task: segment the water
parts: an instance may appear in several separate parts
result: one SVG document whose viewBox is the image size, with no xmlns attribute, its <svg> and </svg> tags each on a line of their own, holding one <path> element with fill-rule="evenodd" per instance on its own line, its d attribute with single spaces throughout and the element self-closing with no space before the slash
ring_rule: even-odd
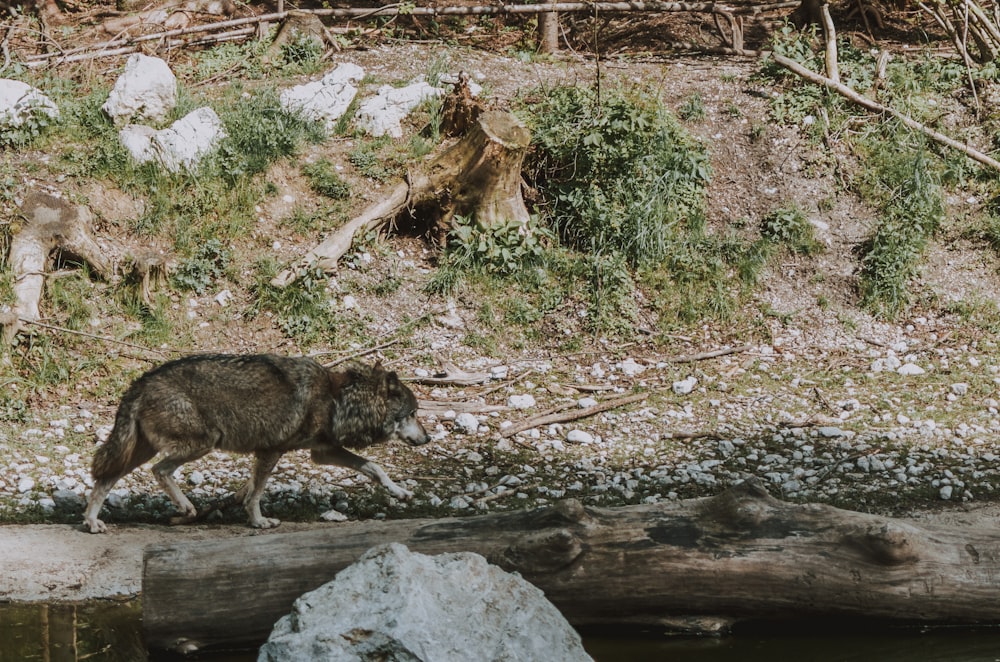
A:
<svg viewBox="0 0 1000 662">
<path fill-rule="evenodd" d="M 911 629 L 849 634 L 825 632 L 804 633 L 800 627 L 785 625 L 785 630 L 794 629 L 798 634 L 782 634 L 780 626 L 766 631 L 721 638 L 633 637 L 625 639 L 602 636 L 584 637 L 585 647 L 597 662 L 638 662 L 667 660 L 674 662 L 780 662 L 787 660 L 803 662 L 1000 662 L 1000 629 L 953 630 L 939 629 L 923 632 Z M 138 601 L 122 602 L 99 601 L 78 605 L 0 605 L 0 662 L 166 662 L 182 659 L 168 654 L 151 655 L 145 650 L 141 629 L 141 607 Z M 210 662 L 249 662 L 256 659 L 255 651 L 240 651 L 185 659 L 201 659 Z"/>
</svg>

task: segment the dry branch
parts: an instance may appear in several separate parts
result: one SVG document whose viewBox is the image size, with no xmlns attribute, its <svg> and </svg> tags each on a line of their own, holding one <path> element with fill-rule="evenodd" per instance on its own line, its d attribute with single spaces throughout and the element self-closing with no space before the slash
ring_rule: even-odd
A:
<svg viewBox="0 0 1000 662">
<path fill-rule="evenodd" d="M 596 414 L 615 409 L 629 404 L 647 399 L 649 394 L 643 393 L 626 396 L 574 411 L 537 416 L 515 424 L 501 432 L 501 437 L 508 438 L 522 431 L 541 426 L 578 420 L 592 416 Z"/>
<path fill-rule="evenodd" d="M 775 53 L 769 54 L 777 63 L 809 81 L 838 93 L 856 104 L 876 113 L 891 115 L 905 125 L 924 134 L 936 142 L 961 152 L 978 162 L 995 170 L 1000 170 L 1000 162 L 973 148 L 936 131 L 900 112 L 892 108 L 879 103 L 860 94 L 848 86 L 811 71 L 793 60 Z"/>
<path fill-rule="evenodd" d="M 736 353 L 741 353 L 749 351 L 753 347 L 750 345 L 744 345 L 736 347 L 723 349 L 688 355 L 683 355 L 667 359 L 670 363 L 683 363 L 694 362 L 719 357 Z"/>
</svg>

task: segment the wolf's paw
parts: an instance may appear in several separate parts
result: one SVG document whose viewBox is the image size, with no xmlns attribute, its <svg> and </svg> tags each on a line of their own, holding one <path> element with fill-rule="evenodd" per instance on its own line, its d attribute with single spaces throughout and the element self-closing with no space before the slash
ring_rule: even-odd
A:
<svg viewBox="0 0 1000 662">
<path fill-rule="evenodd" d="M 274 518 L 262 517 L 258 519 L 250 521 L 250 526 L 254 528 L 263 529 L 268 529 L 275 528 L 280 525 L 281 521 Z"/>
<path fill-rule="evenodd" d="M 85 530 L 91 533 L 107 533 L 107 528 L 104 522 L 99 519 L 94 518 L 92 519 L 85 519 L 83 524 Z"/>
<path fill-rule="evenodd" d="M 414 495 L 412 491 L 394 485 L 389 490 L 392 495 L 398 499 L 403 500 L 408 500 L 412 499 Z"/>
</svg>

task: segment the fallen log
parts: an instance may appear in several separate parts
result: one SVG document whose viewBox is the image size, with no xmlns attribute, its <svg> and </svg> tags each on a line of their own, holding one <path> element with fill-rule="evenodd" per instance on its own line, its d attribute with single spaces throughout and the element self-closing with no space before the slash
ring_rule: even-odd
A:
<svg viewBox="0 0 1000 662">
<path fill-rule="evenodd" d="M 258 645 L 298 596 L 323 584 L 375 544 L 396 541 L 425 554 L 472 550 L 539 586 L 574 626 L 648 627 L 724 632 L 736 622 L 852 618 L 921 625 L 1000 623 L 1000 531 L 946 526 L 916 526 L 900 520 L 813 504 L 795 505 L 774 499 L 753 479 L 714 497 L 616 508 L 585 507 L 573 499 L 539 509 L 458 518 L 349 523 L 315 531 L 151 546 L 144 552 L 143 619 L 147 644 L 153 648 L 185 651 L 222 646 Z"/>
</svg>

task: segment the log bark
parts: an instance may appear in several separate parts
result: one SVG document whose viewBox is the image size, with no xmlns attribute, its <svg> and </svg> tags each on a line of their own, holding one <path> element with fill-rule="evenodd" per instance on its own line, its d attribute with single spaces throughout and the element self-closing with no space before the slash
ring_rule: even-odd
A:
<svg viewBox="0 0 1000 662">
<path fill-rule="evenodd" d="M 15 279 L 14 288 L 15 306 L 3 319 L 3 343 L 8 344 L 14 340 L 23 323 L 36 322 L 40 317 L 39 307 L 45 279 L 55 255 L 60 252 L 65 258 L 86 263 L 95 275 L 104 279 L 110 278 L 112 267 L 105 251 L 97 244 L 92 235 L 92 215 L 86 207 L 71 204 L 65 200 L 40 191 L 32 191 L 26 195 L 21 207 L 24 224 L 14 235 L 10 245 L 8 262 Z"/>
<path fill-rule="evenodd" d="M 256 645 L 266 638 L 274 622 L 288 611 L 297 596 L 320 586 L 374 545 L 395 540 L 421 553 L 473 551 L 538 585 L 574 626 L 652 627 L 719 632 L 740 621 L 857 618 L 900 624 L 1000 624 L 1000 531 L 940 526 L 915 526 L 904 521 L 813 504 L 797 505 L 775 500 L 753 479 L 715 497 L 617 508 L 587 508 L 572 500 L 533 510 L 437 520 L 407 520 L 342 524 L 318 531 L 152 546 L 144 553 L 143 618 L 147 643 L 155 649 L 192 650 L 225 645 Z"/>
<path fill-rule="evenodd" d="M 349 250 L 355 235 L 383 226 L 405 210 L 420 210 L 421 215 L 435 215 L 437 232 L 445 233 L 455 215 L 473 216 L 486 226 L 508 220 L 526 224 L 529 217 L 521 192 L 521 166 L 530 141 L 530 132 L 511 112 L 485 111 L 480 114 L 468 132 L 459 140 L 434 158 L 422 169 L 411 174 L 409 180 L 394 187 L 386 198 L 370 206 L 309 251 L 298 263 L 278 274 L 272 281 L 272 286 L 283 287 L 295 281 L 302 269 L 317 268 L 335 272 L 338 260 Z"/>
</svg>

